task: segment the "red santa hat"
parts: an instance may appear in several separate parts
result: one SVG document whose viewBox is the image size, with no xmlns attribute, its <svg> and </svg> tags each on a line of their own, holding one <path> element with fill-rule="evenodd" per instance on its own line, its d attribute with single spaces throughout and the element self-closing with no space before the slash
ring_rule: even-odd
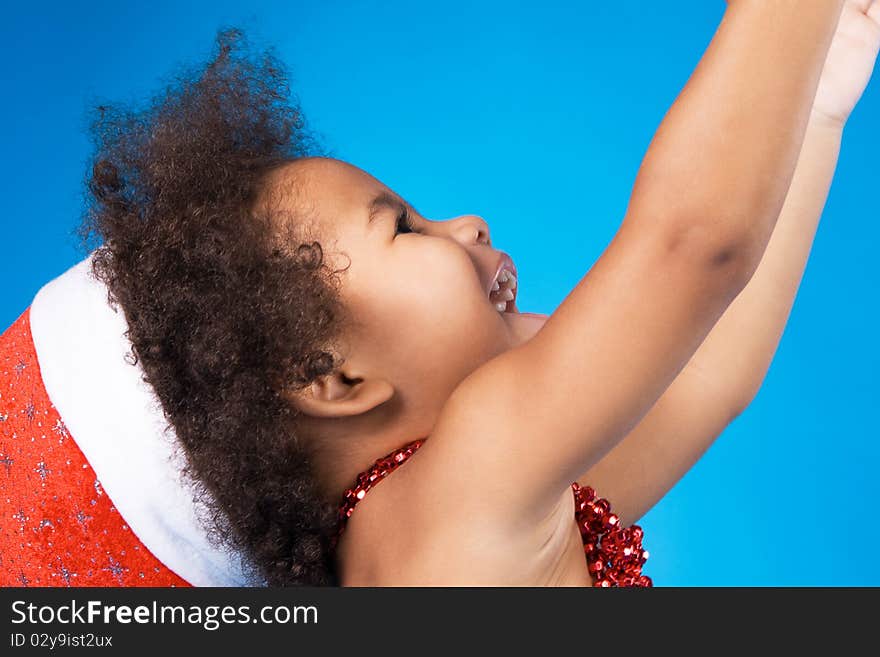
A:
<svg viewBox="0 0 880 657">
<path fill-rule="evenodd" d="M 182 475 L 184 457 L 153 389 L 142 379 L 143 370 L 131 357 L 124 312 L 109 305 L 107 287 L 91 275 L 92 254 L 40 289 L 30 306 L 0 338 L 0 586 L 251 586 L 265 584 L 245 556 L 211 542 L 203 521 L 205 508 L 194 502 L 193 487 Z"/>
</svg>

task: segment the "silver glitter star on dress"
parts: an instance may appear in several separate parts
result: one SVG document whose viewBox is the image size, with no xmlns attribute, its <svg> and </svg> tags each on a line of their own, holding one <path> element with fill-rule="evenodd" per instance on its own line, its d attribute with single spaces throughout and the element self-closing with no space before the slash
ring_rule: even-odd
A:
<svg viewBox="0 0 880 657">
<path fill-rule="evenodd" d="M 102 570 L 109 571 L 116 578 L 120 585 L 124 583 L 123 577 L 122 576 L 124 572 L 130 570 L 126 567 L 122 566 L 120 562 L 116 561 L 112 556 L 108 556 L 109 561 L 110 565 L 109 567 L 102 568 Z"/>
<path fill-rule="evenodd" d="M 78 523 L 85 529 L 87 521 L 92 519 L 92 516 L 88 516 L 85 512 L 80 509 L 76 512 L 75 516 Z"/>
<path fill-rule="evenodd" d="M 52 431 L 56 433 L 59 437 L 59 444 L 61 444 L 63 440 L 69 436 L 68 430 L 60 418 L 57 419 L 55 424 L 52 428 Z"/>
<path fill-rule="evenodd" d="M 26 368 L 26 365 L 24 361 L 20 360 L 19 360 L 17 364 L 14 366 L 14 370 L 15 370 L 17 375 L 20 375 L 22 371 Z"/>
<path fill-rule="evenodd" d="M 18 520 L 21 526 L 20 529 L 23 529 L 26 521 L 28 517 L 27 517 L 24 512 L 20 507 L 18 513 L 12 515 L 12 517 Z"/>
<path fill-rule="evenodd" d="M 59 575 L 64 582 L 67 587 L 71 587 L 71 577 L 76 575 L 76 573 L 71 573 L 66 567 L 61 560 L 61 557 L 56 557 L 57 565 L 53 564 L 52 567 L 57 570 Z"/>
<path fill-rule="evenodd" d="M 34 469 L 34 471 L 38 473 L 41 479 L 44 483 L 48 475 L 51 471 L 41 459 Z"/>
<path fill-rule="evenodd" d="M 0 454 L 0 465 L 4 465 L 8 474 L 11 469 L 11 465 L 15 462 L 11 457 Z"/>
</svg>

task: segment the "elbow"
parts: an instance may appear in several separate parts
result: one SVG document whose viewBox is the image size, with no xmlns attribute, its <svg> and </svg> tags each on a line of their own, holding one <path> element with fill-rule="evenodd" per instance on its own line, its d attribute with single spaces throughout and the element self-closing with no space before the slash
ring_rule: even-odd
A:
<svg viewBox="0 0 880 657">
<path fill-rule="evenodd" d="M 727 427 L 743 414 L 750 405 L 753 399 L 750 397 L 736 399 L 729 407 L 724 426 Z"/>
<path fill-rule="evenodd" d="M 763 384 L 767 369 L 766 367 L 758 379 L 749 383 L 739 387 L 739 393 L 734 397 L 731 412 L 730 423 L 745 412 L 756 398 Z"/>
<path fill-rule="evenodd" d="M 703 219 L 673 222 L 666 235 L 665 249 L 671 256 L 695 264 L 735 296 L 745 287 L 755 272 L 767 243 L 763 243 L 753 234 L 728 229 L 723 222 Z"/>
</svg>

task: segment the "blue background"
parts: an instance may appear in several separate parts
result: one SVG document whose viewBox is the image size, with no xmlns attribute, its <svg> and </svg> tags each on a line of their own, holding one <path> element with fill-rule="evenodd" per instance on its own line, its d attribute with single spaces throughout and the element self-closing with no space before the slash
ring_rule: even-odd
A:
<svg viewBox="0 0 880 657">
<path fill-rule="evenodd" d="M 515 257 L 521 276 L 520 309 L 551 313 L 605 249 L 622 219 L 639 164 L 656 129 L 710 41 L 725 9 L 722 0 L 677 3 L 459 2 L 219 1 L 205 2 L 94 2 L 7 6 L 0 28 L 0 74 L 5 86 L 0 115 L 5 144 L 0 173 L 4 188 L 1 324 L 7 327 L 28 305 L 39 287 L 85 256 L 72 234 L 82 212 L 82 181 L 89 149 L 83 112 L 92 100 L 135 101 L 153 93 L 177 63 L 205 60 L 218 27 L 234 24 L 245 28 L 255 45 L 274 45 L 288 67 L 307 118 L 332 155 L 361 166 L 410 200 L 426 216 L 437 219 L 473 212 L 489 220 L 495 244 Z M 880 541 L 877 505 L 878 430 L 872 424 L 878 393 L 876 252 L 880 231 L 876 201 L 880 85 L 874 80 L 847 126 L 838 170 L 798 298 L 773 364 L 758 397 L 679 484 L 642 520 L 651 557 L 645 570 L 661 585 L 880 585 L 876 547 Z"/>
</svg>

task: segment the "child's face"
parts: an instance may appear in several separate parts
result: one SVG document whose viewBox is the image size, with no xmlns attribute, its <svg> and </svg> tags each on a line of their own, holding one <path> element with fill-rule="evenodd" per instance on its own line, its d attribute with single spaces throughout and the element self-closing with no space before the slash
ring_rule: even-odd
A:
<svg viewBox="0 0 880 657">
<path fill-rule="evenodd" d="M 397 233 L 398 207 L 379 204 L 370 222 L 370 205 L 380 193 L 400 202 L 400 197 L 364 170 L 331 158 L 311 158 L 294 162 L 279 172 L 283 179 L 292 172 L 296 175 L 298 206 L 312 221 L 329 266 L 341 272 L 340 295 L 354 320 L 343 340 L 347 377 L 380 377 L 392 385 L 407 410 L 429 423 L 457 384 L 479 365 L 534 336 L 547 316 L 498 311 L 488 296 L 503 254 L 488 244 L 489 228 L 479 216 L 465 215 L 446 221 L 432 221 L 409 209 L 414 232 Z"/>
</svg>

